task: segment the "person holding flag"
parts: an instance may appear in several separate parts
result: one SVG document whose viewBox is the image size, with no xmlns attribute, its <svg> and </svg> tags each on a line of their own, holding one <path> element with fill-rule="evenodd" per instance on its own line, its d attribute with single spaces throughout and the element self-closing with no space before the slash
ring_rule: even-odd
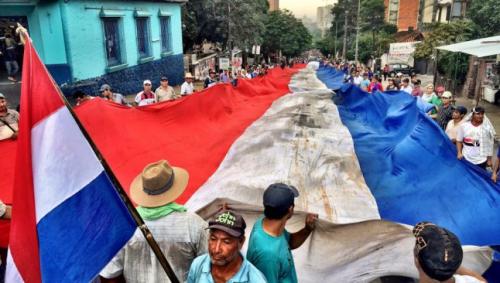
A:
<svg viewBox="0 0 500 283">
<path fill-rule="evenodd" d="M 5 281 L 10 283 L 23 282 L 90 282 L 130 239 L 139 226 L 147 237 L 153 249 L 157 251 L 157 245 L 149 230 L 135 210 L 116 178 L 75 115 L 38 56 L 25 29 L 19 26 L 25 44 L 21 96 L 21 118 L 19 122 L 19 133 L 17 145 L 17 156 L 14 183 L 9 249 L 7 260 Z M 174 283 L 179 283 L 161 252 L 155 254 Z"/>
</svg>

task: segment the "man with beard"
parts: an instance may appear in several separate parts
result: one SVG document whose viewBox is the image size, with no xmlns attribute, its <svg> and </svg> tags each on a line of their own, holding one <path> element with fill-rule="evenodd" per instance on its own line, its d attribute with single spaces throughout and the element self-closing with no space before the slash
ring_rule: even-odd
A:
<svg viewBox="0 0 500 283">
<path fill-rule="evenodd" d="M 490 123 L 484 123 L 484 108 L 480 107 L 476 107 L 472 109 L 472 117 L 470 121 L 468 121 L 461 125 L 457 132 L 457 158 L 460 160 L 464 158 L 468 161 L 484 169 L 492 166 L 492 157 L 494 137 L 495 132 Z"/>
<path fill-rule="evenodd" d="M 215 216 L 214 220 L 209 222 L 209 226 L 210 232 L 208 242 L 208 254 L 202 255 L 195 259 L 192 264 L 189 273 L 187 282 L 190 283 L 234 283 L 238 282 L 245 283 L 266 283 L 264 275 L 254 266 L 244 258 L 240 251 L 245 241 L 245 232 L 246 224 L 243 217 L 230 211 L 223 211 Z"/>
<path fill-rule="evenodd" d="M 17 139 L 18 129 L 19 113 L 12 109 L 8 109 L 8 104 L 6 99 L 4 95 L 0 92 L 0 140 L 9 139 L 9 138 L 13 139 Z"/>
</svg>

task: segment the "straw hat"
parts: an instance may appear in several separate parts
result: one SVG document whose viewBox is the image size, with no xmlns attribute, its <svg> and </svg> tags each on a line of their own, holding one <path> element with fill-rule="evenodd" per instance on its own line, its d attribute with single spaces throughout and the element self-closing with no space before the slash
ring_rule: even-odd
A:
<svg viewBox="0 0 500 283">
<path fill-rule="evenodd" d="M 132 181 L 130 189 L 130 194 L 133 201 L 139 205 L 145 207 L 158 207 L 175 201 L 184 191 L 188 183 L 189 175 L 186 170 L 178 167 L 171 167 L 169 163 L 165 160 L 160 160 L 160 161 L 147 165 L 140 175 L 139 175 Z"/>
<path fill-rule="evenodd" d="M 194 78 L 190 72 L 189 72 L 188 73 L 187 72 L 185 76 L 186 80 L 188 78 Z"/>
</svg>

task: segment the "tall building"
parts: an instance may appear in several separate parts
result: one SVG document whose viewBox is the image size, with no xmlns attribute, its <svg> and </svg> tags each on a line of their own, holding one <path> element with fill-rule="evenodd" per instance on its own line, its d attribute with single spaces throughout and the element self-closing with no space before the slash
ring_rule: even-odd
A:
<svg viewBox="0 0 500 283">
<path fill-rule="evenodd" d="M 405 31 L 413 29 L 417 29 L 418 25 L 418 21 L 420 9 L 420 2 L 423 0 L 385 0 L 386 11 L 385 16 L 386 21 L 397 26 L 399 31 Z"/>
<path fill-rule="evenodd" d="M 269 9 L 270 11 L 274 11 L 279 10 L 279 0 L 268 0 L 269 4 Z"/>
<path fill-rule="evenodd" d="M 384 0 L 385 6 L 386 7 L 385 16 L 386 21 L 397 26 L 399 31 L 406 31 L 414 29 L 422 30 L 424 24 L 439 22 L 449 22 L 450 20 L 464 18 L 468 1 L 469 0 Z"/>
<path fill-rule="evenodd" d="M 333 9 L 333 5 L 326 5 L 328 6 L 318 7 L 317 10 L 317 23 L 318 27 L 321 31 L 321 36 L 324 37 L 329 30 L 332 25 L 333 17 L 331 10 Z"/>
</svg>

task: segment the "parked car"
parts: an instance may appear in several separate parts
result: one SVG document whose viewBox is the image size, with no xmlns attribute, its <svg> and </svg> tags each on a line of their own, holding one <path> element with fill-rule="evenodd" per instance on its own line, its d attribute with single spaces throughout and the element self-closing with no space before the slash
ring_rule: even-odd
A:
<svg viewBox="0 0 500 283">
<path fill-rule="evenodd" d="M 414 68 L 409 66 L 410 65 L 402 64 L 393 64 L 389 65 L 390 69 L 389 73 L 390 77 L 395 77 L 397 73 L 400 73 L 411 76 L 412 75 L 416 74 L 416 72 Z"/>
</svg>

